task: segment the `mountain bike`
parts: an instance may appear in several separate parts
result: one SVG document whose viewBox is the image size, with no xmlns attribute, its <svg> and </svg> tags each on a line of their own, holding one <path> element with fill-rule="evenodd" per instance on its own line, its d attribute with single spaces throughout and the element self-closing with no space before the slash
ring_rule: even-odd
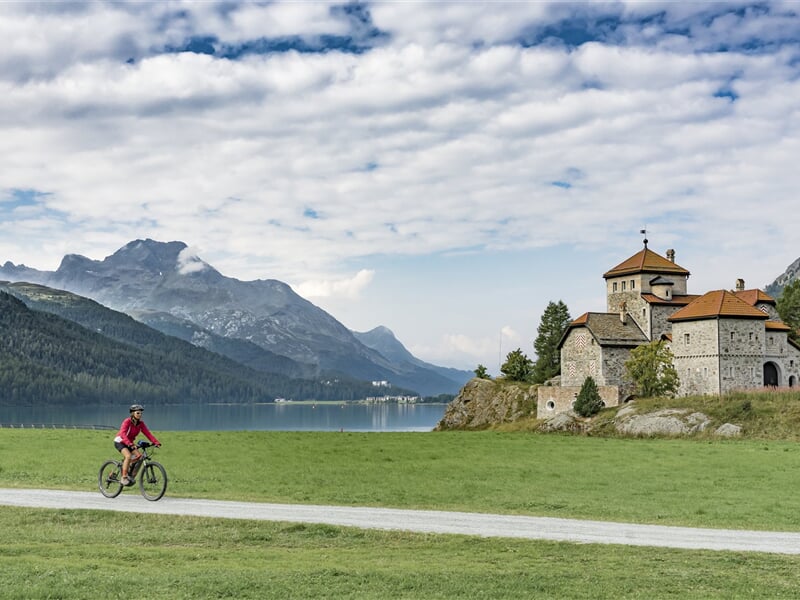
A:
<svg viewBox="0 0 800 600">
<path fill-rule="evenodd" d="M 129 486 L 134 485 L 138 476 L 140 491 L 144 498 L 151 501 L 157 501 L 165 495 L 168 480 L 166 470 L 162 465 L 151 458 L 152 449 L 148 453 L 148 448 L 152 448 L 153 444 L 145 441 L 139 441 L 137 445 L 141 452 L 140 458 L 129 465 Z M 120 494 L 125 486 L 122 482 L 122 460 L 108 460 L 102 464 L 98 476 L 99 491 L 107 498 L 115 498 Z"/>
</svg>

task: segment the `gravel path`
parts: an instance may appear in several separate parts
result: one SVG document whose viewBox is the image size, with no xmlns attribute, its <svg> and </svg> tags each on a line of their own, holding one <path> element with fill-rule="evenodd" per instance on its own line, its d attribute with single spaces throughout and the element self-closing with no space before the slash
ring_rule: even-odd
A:
<svg viewBox="0 0 800 600">
<path fill-rule="evenodd" d="M 371 529 L 398 530 L 428 533 L 553 540 L 558 541 L 697 549 L 745 551 L 786 554 L 800 554 L 800 533 L 690 528 L 537 517 L 454 512 L 355 507 L 274 504 L 175 498 L 167 496 L 158 502 L 149 502 L 131 490 L 115 499 L 106 499 L 97 492 L 23 489 L 0 489 L 0 505 L 63 509 L 86 509 L 223 518 L 315 523 Z"/>
</svg>

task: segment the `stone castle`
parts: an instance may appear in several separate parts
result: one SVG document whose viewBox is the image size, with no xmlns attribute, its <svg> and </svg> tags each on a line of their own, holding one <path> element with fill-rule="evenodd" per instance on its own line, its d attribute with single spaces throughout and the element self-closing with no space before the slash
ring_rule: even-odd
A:
<svg viewBox="0 0 800 600">
<path fill-rule="evenodd" d="M 674 356 L 674 365 L 680 380 L 679 395 L 719 394 L 734 390 L 760 388 L 766 386 L 796 386 L 800 375 L 800 346 L 788 338 L 789 327 L 780 320 L 775 305 L 775 300 L 759 289 L 745 289 L 744 280 L 738 279 L 734 291 L 716 290 L 700 295 L 689 294 L 686 287 L 690 272 L 676 263 L 674 250 L 667 250 L 666 258 L 650 250 L 645 239 L 643 249 L 604 274 L 607 294 L 607 313 L 585 313 L 571 322 L 559 343 L 561 362 L 560 385 L 541 386 L 538 391 L 537 417 L 546 418 L 570 409 L 585 379 L 591 375 L 606 406 L 616 406 L 632 398 L 633 386 L 624 379 L 624 364 L 635 347 L 656 340 L 666 340 Z"/>
</svg>

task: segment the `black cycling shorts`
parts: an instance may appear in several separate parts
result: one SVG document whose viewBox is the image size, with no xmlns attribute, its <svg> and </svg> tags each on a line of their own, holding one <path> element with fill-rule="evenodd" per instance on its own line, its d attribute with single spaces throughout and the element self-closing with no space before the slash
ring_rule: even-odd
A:
<svg viewBox="0 0 800 600">
<path fill-rule="evenodd" d="M 114 442 L 114 445 L 116 449 L 120 452 L 125 448 L 127 448 L 129 447 L 125 444 L 121 442 Z"/>
</svg>

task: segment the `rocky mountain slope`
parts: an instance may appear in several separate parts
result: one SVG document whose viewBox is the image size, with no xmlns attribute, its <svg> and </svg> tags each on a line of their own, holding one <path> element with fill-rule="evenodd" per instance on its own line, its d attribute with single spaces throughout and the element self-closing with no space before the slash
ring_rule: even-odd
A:
<svg viewBox="0 0 800 600">
<path fill-rule="evenodd" d="M 765 292 L 776 299 L 780 297 L 782 291 L 785 286 L 800 277 L 800 257 L 788 266 L 786 270 L 780 275 L 770 284 L 765 288 Z"/>
<path fill-rule="evenodd" d="M 166 243 L 149 240 L 134 240 L 101 262 L 78 255 L 66 255 L 55 272 L 40 271 L 8 262 L 0 268 L 0 279 L 31 282 L 69 291 L 92 299 L 112 309 L 130 314 L 161 330 L 201 345 L 211 345 L 237 361 L 236 353 L 250 355 L 241 344 L 232 347 L 219 342 L 224 338 L 250 344 L 291 361 L 285 363 L 286 374 L 309 373 L 334 373 L 364 380 L 384 380 L 425 395 L 456 392 L 472 373 L 453 370 L 448 372 L 414 359 L 396 362 L 363 342 L 328 313 L 299 296 L 286 284 L 276 280 L 242 281 L 225 276 L 197 257 L 189 254 L 186 244 L 177 241 Z"/>
<path fill-rule="evenodd" d="M 147 399 L 148 403 L 243 402 L 266 402 L 278 397 L 325 400 L 355 400 L 373 394 L 371 383 L 342 378 L 332 381 L 324 378 L 302 379 L 291 378 L 268 369 L 257 370 L 153 329 L 129 317 L 78 295 L 36 284 L 0 282 L 0 298 L 4 312 L 0 326 L 0 402 L 60 404 L 69 400 L 84 403 Z"/>
</svg>

